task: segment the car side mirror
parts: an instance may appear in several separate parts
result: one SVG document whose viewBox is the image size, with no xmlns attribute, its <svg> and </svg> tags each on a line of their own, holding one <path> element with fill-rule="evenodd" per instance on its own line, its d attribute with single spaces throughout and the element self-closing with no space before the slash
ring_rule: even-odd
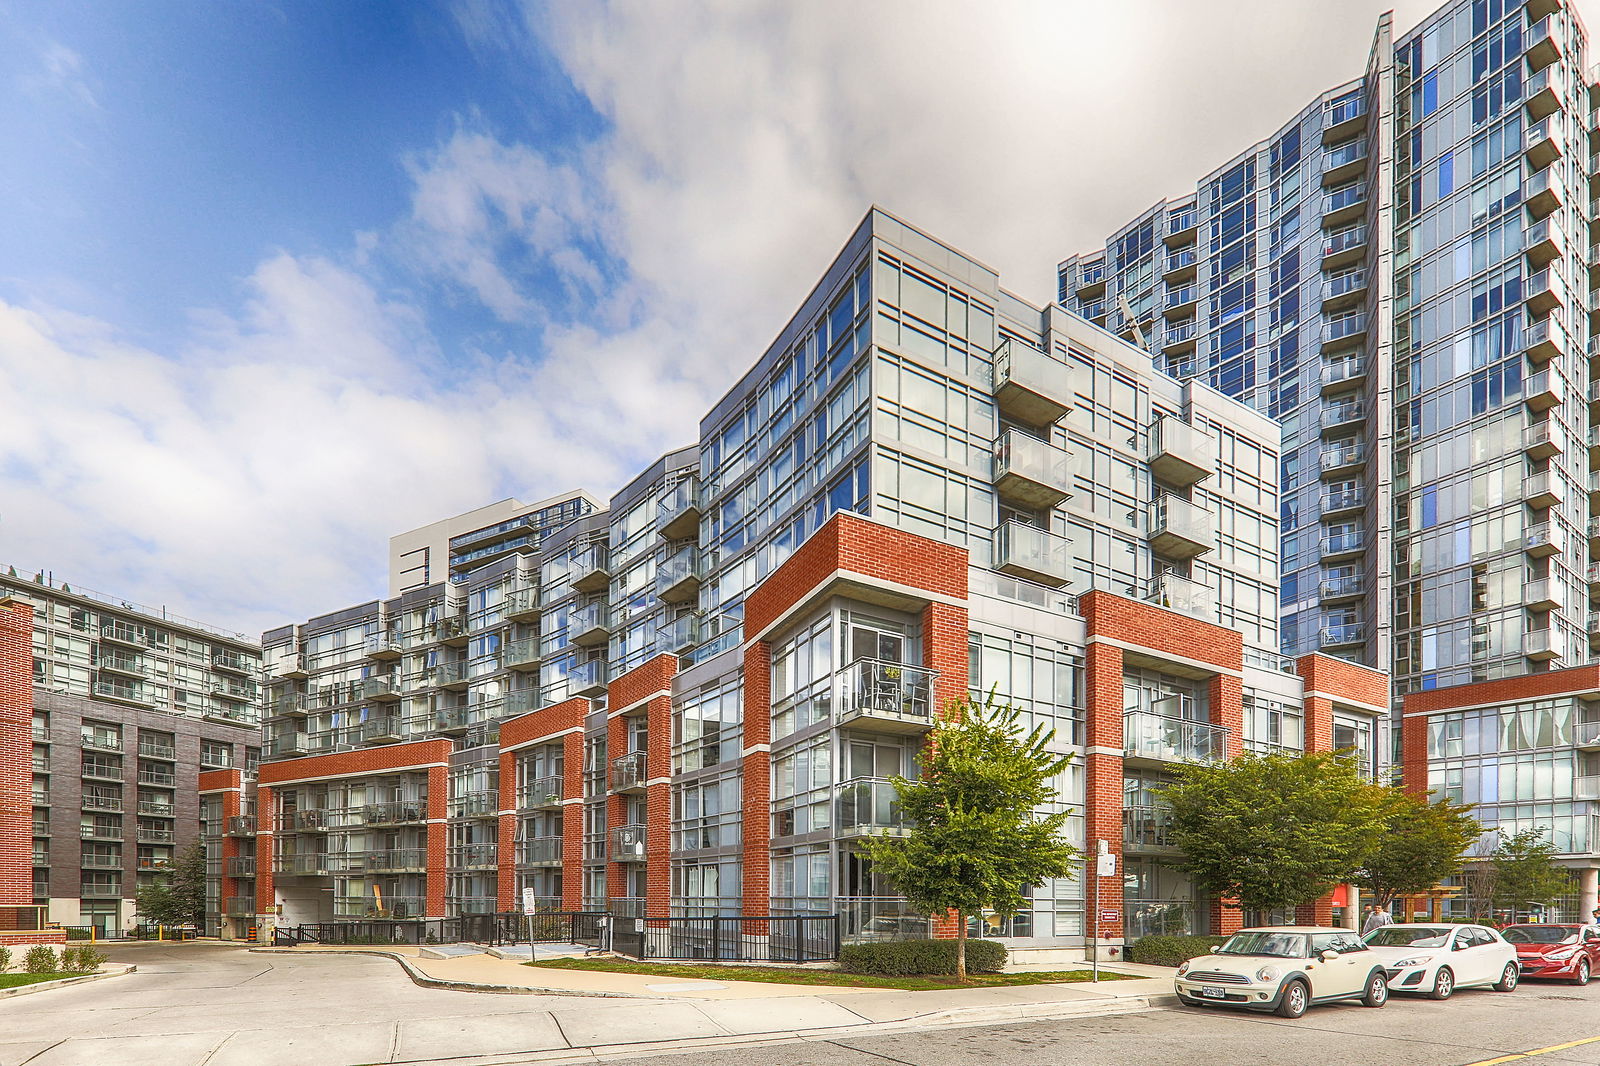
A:
<svg viewBox="0 0 1600 1066">
<path fill-rule="evenodd" d="M 1321 960 L 1325 962 L 1330 962 L 1334 961 L 1340 957 L 1340 953 L 1336 950 L 1332 949 L 1325 949 L 1320 956 Z"/>
<path fill-rule="evenodd" d="M 1219 952 L 1221 948 L 1221 944 L 1214 944 L 1209 947 L 1208 952 L 1212 954 Z"/>
</svg>

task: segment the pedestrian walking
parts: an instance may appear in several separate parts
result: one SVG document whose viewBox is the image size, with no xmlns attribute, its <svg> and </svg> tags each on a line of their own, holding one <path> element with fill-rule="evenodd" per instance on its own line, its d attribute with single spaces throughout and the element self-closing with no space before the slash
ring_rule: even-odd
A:
<svg viewBox="0 0 1600 1066">
<path fill-rule="evenodd" d="M 1362 929 L 1363 935 L 1393 923 L 1389 914 L 1379 906 L 1374 904 L 1367 907 Z"/>
</svg>

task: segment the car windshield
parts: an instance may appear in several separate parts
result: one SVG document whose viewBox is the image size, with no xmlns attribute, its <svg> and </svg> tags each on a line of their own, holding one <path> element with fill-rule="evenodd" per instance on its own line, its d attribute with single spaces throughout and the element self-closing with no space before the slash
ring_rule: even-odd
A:
<svg viewBox="0 0 1600 1066">
<path fill-rule="evenodd" d="M 1438 948 L 1445 947 L 1451 930 L 1430 926 L 1415 926 L 1391 925 L 1374 930 L 1364 938 L 1368 945 L 1374 947 L 1395 947 Z"/>
<path fill-rule="evenodd" d="M 1263 931 L 1251 932 L 1234 933 L 1218 950 L 1216 954 L 1227 955 L 1260 956 L 1290 958 L 1302 958 L 1306 956 L 1306 937 L 1302 934 Z"/>
<path fill-rule="evenodd" d="M 1514 944 L 1541 944 L 1546 945 L 1576 942 L 1579 928 L 1571 926 L 1541 925 L 1519 925 L 1505 928 L 1501 931 L 1504 939 Z"/>
</svg>

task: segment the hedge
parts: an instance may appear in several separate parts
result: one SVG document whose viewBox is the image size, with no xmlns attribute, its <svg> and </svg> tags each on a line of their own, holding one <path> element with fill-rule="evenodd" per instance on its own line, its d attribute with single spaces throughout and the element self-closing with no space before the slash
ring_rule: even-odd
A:
<svg viewBox="0 0 1600 1066">
<path fill-rule="evenodd" d="M 1138 939 L 1129 947 L 1129 959 L 1136 963 L 1175 967 L 1192 958 L 1210 953 L 1212 947 L 1225 938 L 1217 936 L 1185 936 L 1153 935 Z"/>
<path fill-rule="evenodd" d="M 957 942 L 952 939 L 927 939 L 853 944 L 841 947 L 839 959 L 840 969 L 847 973 L 896 976 L 953 975 L 956 971 Z M 994 941 L 969 938 L 965 951 L 968 973 L 997 973 L 1002 971 L 1007 958 L 1006 946 Z"/>
</svg>

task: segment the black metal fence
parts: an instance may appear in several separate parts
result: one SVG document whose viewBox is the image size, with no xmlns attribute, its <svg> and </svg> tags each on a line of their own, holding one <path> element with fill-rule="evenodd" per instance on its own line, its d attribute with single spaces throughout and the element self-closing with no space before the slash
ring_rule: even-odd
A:
<svg viewBox="0 0 1600 1066">
<path fill-rule="evenodd" d="M 597 948 L 601 946 L 604 912 L 561 912 L 529 915 L 502 913 L 429 920 L 362 920 L 313 923 L 274 928 L 274 946 L 295 946 L 306 943 L 357 945 L 436 944 L 467 943 L 497 946 L 521 943 L 572 943 Z"/>
</svg>

